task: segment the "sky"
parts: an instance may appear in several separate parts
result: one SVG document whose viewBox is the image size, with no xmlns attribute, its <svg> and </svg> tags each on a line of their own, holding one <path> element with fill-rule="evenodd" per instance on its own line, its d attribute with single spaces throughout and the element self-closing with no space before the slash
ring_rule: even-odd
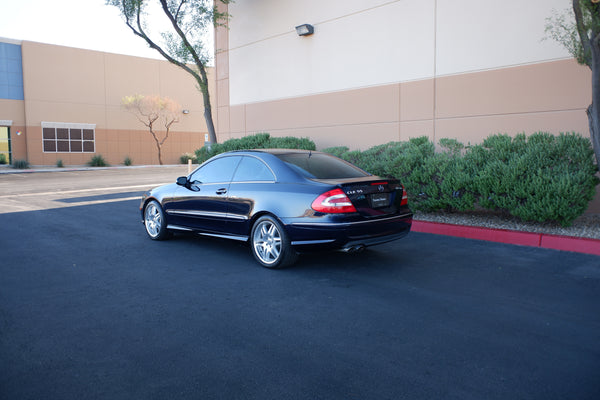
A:
<svg viewBox="0 0 600 400">
<path fill-rule="evenodd" d="M 134 35 L 121 18 L 117 8 L 105 5 L 105 0 L 0 0 L 0 37 L 17 40 L 24 40 L 106 52 L 130 55 L 158 59 L 162 58 L 156 51 L 149 48 L 144 40 Z"/>
</svg>

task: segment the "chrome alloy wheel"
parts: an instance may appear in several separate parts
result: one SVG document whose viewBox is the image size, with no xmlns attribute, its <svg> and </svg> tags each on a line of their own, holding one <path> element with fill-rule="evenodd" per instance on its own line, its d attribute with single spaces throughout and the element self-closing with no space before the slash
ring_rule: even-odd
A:
<svg viewBox="0 0 600 400">
<path fill-rule="evenodd" d="M 150 202 L 145 209 L 144 217 L 144 221 L 147 233 L 152 238 L 156 238 L 160 235 L 163 222 L 162 216 L 162 212 L 156 202 Z"/>
<path fill-rule="evenodd" d="M 264 220 L 255 228 L 252 240 L 252 244 L 256 254 L 260 261 L 266 265 L 271 265 L 277 263 L 281 255 L 282 249 L 282 240 L 281 233 L 276 225 L 272 222 L 268 220 Z"/>
</svg>

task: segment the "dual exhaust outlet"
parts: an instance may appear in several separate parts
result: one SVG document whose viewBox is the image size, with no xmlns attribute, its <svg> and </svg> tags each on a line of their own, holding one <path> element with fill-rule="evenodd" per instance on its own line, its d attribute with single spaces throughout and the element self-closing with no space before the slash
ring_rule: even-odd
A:
<svg viewBox="0 0 600 400">
<path fill-rule="evenodd" d="M 360 245 L 354 245 L 346 247 L 341 249 L 342 252 L 349 253 L 359 253 L 365 250 L 366 246 L 362 244 L 358 244 Z"/>
</svg>

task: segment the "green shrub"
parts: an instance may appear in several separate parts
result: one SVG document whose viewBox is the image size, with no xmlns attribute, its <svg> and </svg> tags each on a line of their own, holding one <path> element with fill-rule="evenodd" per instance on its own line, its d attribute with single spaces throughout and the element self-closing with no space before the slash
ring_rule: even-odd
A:
<svg viewBox="0 0 600 400">
<path fill-rule="evenodd" d="M 432 154 L 423 160 L 420 165 L 416 165 L 414 171 L 401 178 L 408 191 L 415 191 L 411 199 L 415 204 L 414 208 L 424 211 L 444 210 L 449 211 L 466 211 L 474 208 L 476 197 L 472 185 L 472 178 L 469 173 L 465 160 L 459 156 L 446 153 Z"/>
<path fill-rule="evenodd" d="M 56 163 L 56 166 L 59 168 L 64 168 L 64 165 L 62 159 L 58 159 Z"/>
<path fill-rule="evenodd" d="M 443 138 L 439 140 L 439 144 L 443 151 L 452 155 L 461 155 L 466 146 L 460 142 L 456 139 Z"/>
<path fill-rule="evenodd" d="M 99 155 L 94 155 L 88 163 L 89 166 L 94 167 L 104 167 L 108 166 L 102 155 L 98 154 Z"/>
<path fill-rule="evenodd" d="M 188 161 L 190 160 L 193 162 L 191 163 L 196 163 L 196 157 L 192 154 L 188 153 L 184 153 L 184 154 L 180 156 L 180 164 L 188 164 Z"/>
<path fill-rule="evenodd" d="M 258 134 L 247 136 L 237 139 L 230 139 L 222 143 L 212 144 L 210 150 L 206 146 L 195 151 L 197 162 L 201 163 L 218 154 L 229 151 L 253 149 L 280 148 L 288 148 L 310 150 L 317 150 L 314 142 L 307 138 L 281 137 L 272 138 L 269 133 L 258 133 Z"/>
<path fill-rule="evenodd" d="M 369 172 L 383 177 L 392 176 L 399 178 L 407 190 L 412 209 L 427 211 L 466 211 L 480 208 L 505 211 L 525 221 L 554 222 L 567 226 L 585 211 L 595 192 L 595 187 L 600 180 L 595 176 L 597 169 L 590 140 L 574 133 L 556 135 L 540 132 L 527 137 L 524 133 L 513 138 L 507 135 L 493 135 L 485 139 L 482 144 L 468 147 L 454 139 L 440 139 L 441 151 L 436 153 L 434 144 L 426 137 L 413 138 L 406 142 L 392 142 L 376 146 L 364 151 L 351 151 L 346 147 L 335 147 L 323 150 L 351 162 Z"/>
<path fill-rule="evenodd" d="M 597 169 L 594 163 L 594 155 L 589 140 L 575 133 L 561 133 L 558 137 L 541 131 L 528 137 L 520 134 L 512 140 L 504 135 L 493 136 L 483 143 L 483 150 L 477 150 L 486 162 L 474 177 L 474 184 L 480 196 L 480 203 L 484 208 L 505 210 L 523 220 L 540 222 L 553 221 L 567 227 L 586 210 L 595 193 L 595 187 L 598 183 L 598 179 L 595 175 Z"/>
<path fill-rule="evenodd" d="M 344 154 L 348 152 L 349 152 L 349 148 L 345 146 L 340 146 L 336 147 L 332 147 L 324 149 L 322 151 L 333 155 L 340 158 L 344 158 Z"/>
<path fill-rule="evenodd" d="M 29 169 L 30 167 L 29 163 L 27 160 L 21 159 L 19 160 L 15 160 L 12 165 L 13 168 L 18 169 Z"/>
<path fill-rule="evenodd" d="M 5 154 L 0 154 L 0 165 L 3 165 L 7 164 L 7 159 Z"/>
<path fill-rule="evenodd" d="M 316 150 L 316 146 L 314 142 L 307 138 L 285 137 L 271 137 L 269 142 L 266 144 L 269 146 L 264 148 L 295 149 L 312 150 Z"/>
<path fill-rule="evenodd" d="M 126 166 L 132 166 L 133 164 L 133 163 L 132 159 L 128 156 L 126 156 L 123 163 Z"/>
</svg>

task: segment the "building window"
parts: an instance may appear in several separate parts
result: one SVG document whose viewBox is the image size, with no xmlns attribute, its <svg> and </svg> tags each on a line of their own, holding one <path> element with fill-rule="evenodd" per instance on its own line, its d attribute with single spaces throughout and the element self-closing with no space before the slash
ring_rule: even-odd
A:
<svg viewBox="0 0 600 400">
<path fill-rule="evenodd" d="M 95 153 L 95 124 L 56 123 L 48 122 L 42 122 L 42 130 L 43 152 L 50 152 L 73 153 Z"/>
<path fill-rule="evenodd" d="M 22 56 L 21 45 L 17 43 L 19 42 L 11 43 L 6 42 L 7 39 L 3 39 L 0 43 L 0 99 L 19 100 L 24 100 L 22 62 Z"/>
</svg>

